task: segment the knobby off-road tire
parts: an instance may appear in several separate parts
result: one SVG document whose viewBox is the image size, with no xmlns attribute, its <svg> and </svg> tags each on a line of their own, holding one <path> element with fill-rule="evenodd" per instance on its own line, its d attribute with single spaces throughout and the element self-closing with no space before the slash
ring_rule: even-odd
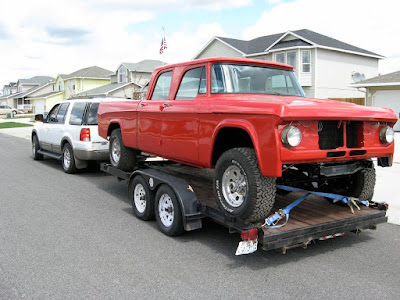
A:
<svg viewBox="0 0 400 300">
<path fill-rule="evenodd" d="M 132 171 L 136 164 L 136 158 L 137 152 L 133 149 L 126 147 L 123 142 L 121 132 L 119 128 L 112 131 L 110 138 L 109 153 L 110 157 L 110 161 L 112 166 L 124 171 Z"/>
<path fill-rule="evenodd" d="M 133 211 L 136 217 L 146 221 L 153 220 L 155 216 L 154 207 L 154 192 L 150 190 L 150 189 L 146 181 L 142 176 L 138 175 L 132 181 L 130 185 L 130 191 L 129 191 L 132 203 Z"/>
<path fill-rule="evenodd" d="M 38 139 L 36 135 L 33 135 L 32 140 L 32 155 L 34 160 L 43 160 L 43 155 L 38 153 L 38 152 L 40 149 L 40 147 Z"/>
<path fill-rule="evenodd" d="M 376 179 L 376 172 L 373 163 L 362 171 L 345 178 L 334 180 L 328 182 L 328 186 L 322 191 L 326 192 L 330 192 L 346 196 L 351 196 L 363 200 L 370 201 L 373 197 Z M 328 201 L 333 202 L 332 200 L 327 198 Z M 337 202 L 338 204 L 342 204 L 342 202 Z"/>
<path fill-rule="evenodd" d="M 228 215 L 237 217 L 248 222 L 256 222 L 264 219 L 271 210 L 275 201 L 276 191 L 276 182 L 275 178 L 265 177 L 261 174 L 254 149 L 250 148 L 234 148 L 223 153 L 217 162 L 214 174 L 214 193 L 218 205 L 223 212 Z"/>
<path fill-rule="evenodd" d="M 181 234 L 184 232 L 182 216 L 180 205 L 174 192 L 168 185 L 164 184 L 158 188 L 155 198 L 155 214 L 156 220 L 161 231 L 165 234 L 169 236 L 176 236 Z"/>
</svg>

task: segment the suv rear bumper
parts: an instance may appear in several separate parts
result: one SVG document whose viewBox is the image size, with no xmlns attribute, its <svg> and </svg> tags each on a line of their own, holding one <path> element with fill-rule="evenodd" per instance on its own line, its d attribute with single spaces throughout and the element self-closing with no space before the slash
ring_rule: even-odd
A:
<svg viewBox="0 0 400 300">
<path fill-rule="evenodd" d="M 74 152 L 76 158 L 82 160 L 108 160 L 109 158 L 109 153 L 108 149 L 106 150 L 87 150 L 75 149 Z"/>
</svg>

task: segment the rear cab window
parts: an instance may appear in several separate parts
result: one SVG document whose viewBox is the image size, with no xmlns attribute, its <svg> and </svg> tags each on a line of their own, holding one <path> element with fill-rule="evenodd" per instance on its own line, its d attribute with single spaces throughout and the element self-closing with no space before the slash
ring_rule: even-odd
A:
<svg viewBox="0 0 400 300">
<path fill-rule="evenodd" d="M 191 100 L 197 97 L 197 95 L 206 93 L 206 74 L 205 67 L 194 68 L 189 70 L 183 75 L 177 94 L 175 98 L 177 100 Z"/>
</svg>

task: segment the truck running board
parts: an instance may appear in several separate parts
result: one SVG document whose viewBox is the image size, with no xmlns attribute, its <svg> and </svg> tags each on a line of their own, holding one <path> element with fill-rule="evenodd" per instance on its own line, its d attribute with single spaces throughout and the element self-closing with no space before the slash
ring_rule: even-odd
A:
<svg viewBox="0 0 400 300">
<path fill-rule="evenodd" d="M 54 159 L 61 160 L 63 155 L 62 154 L 58 154 L 48 151 L 40 149 L 37 152 L 37 153 L 50 157 Z"/>
</svg>

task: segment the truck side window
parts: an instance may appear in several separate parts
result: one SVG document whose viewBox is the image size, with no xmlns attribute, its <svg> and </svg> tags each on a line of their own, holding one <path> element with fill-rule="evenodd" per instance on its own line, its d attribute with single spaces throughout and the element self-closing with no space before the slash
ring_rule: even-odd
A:
<svg viewBox="0 0 400 300">
<path fill-rule="evenodd" d="M 168 100 L 169 93 L 171 84 L 172 74 L 172 70 L 168 72 L 162 73 L 158 78 L 152 95 L 151 100 Z"/>
<path fill-rule="evenodd" d="M 205 68 L 204 66 L 199 68 L 195 68 L 190 70 L 186 72 L 182 78 L 177 94 L 175 100 L 190 100 L 195 98 L 199 94 L 204 94 L 206 91 Z M 204 80 L 202 75 L 204 72 Z"/>
</svg>

